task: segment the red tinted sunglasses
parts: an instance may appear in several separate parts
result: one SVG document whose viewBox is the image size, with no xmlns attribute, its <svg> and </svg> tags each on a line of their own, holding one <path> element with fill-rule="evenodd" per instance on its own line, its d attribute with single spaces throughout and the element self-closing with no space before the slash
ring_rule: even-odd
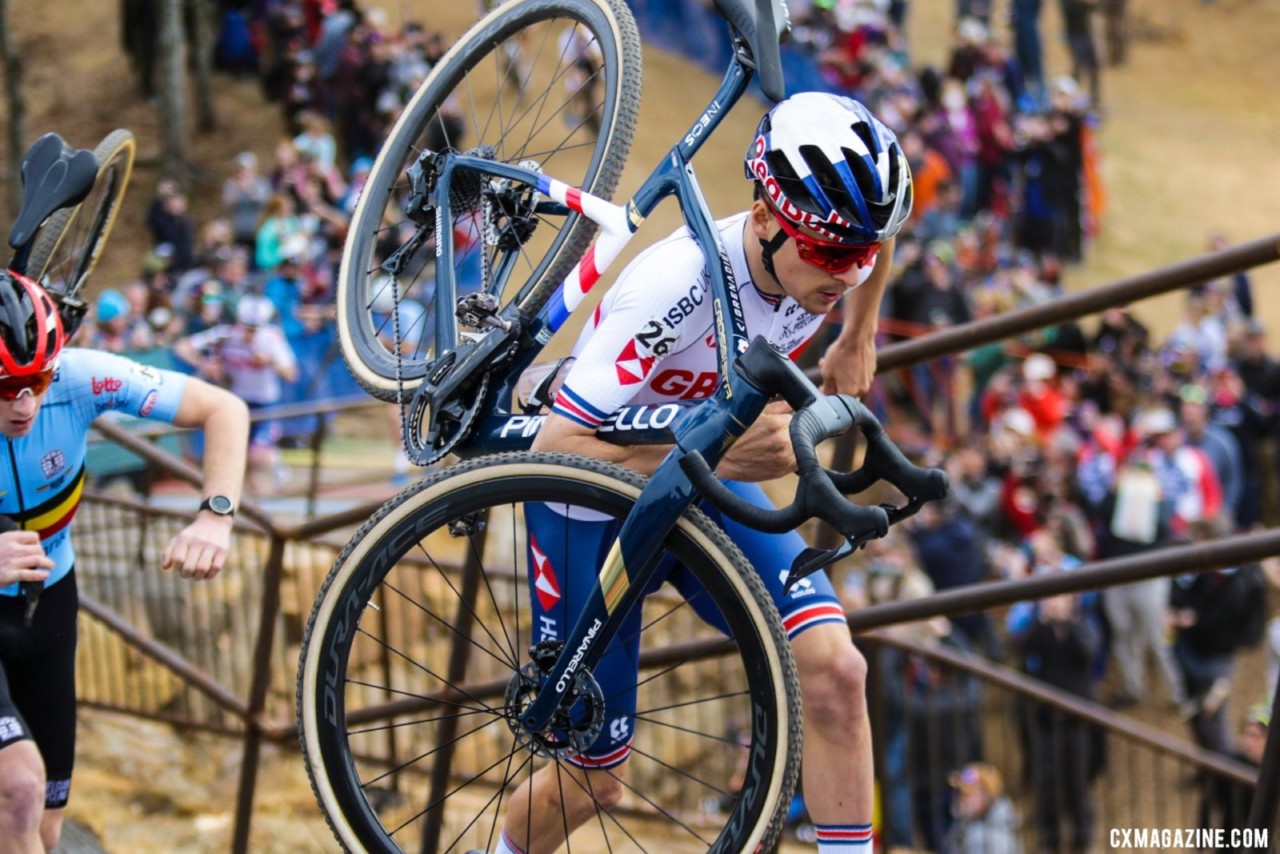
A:
<svg viewBox="0 0 1280 854">
<path fill-rule="evenodd" d="M 47 390 L 54 378 L 56 368 L 52 367 L 46 370 L 35 374 L 23 376 L 10 376 L 0 377 L 0 400 L 9 401 L 16 401 L 25 393 L 29 393 L 34 396 L 39 396 Z"/>
<path fill-rule="evenodd" d="M 831 273 L 844 273 L 854 266 L 864 267 L 871 262 L 881 247 L 881 243 L 872 243 L 856 245 L 827 241 L 804 234 L 784 216 L 771 206 L 775 217 L 781 228 L 795 243 L 799 257 L 807 263 Z"/>
</svg>

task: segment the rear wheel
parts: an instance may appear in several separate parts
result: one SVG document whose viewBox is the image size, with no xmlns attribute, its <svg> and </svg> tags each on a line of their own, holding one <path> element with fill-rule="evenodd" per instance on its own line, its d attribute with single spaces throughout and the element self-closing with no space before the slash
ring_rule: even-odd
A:
<svg viewBox="0 0 1280 854">
<path fill-rule="evenodd" d="M 55 296 L 73 299 L 78 297 L 88 276 L 96 264 L 106 243 L 120 208 L 129 180 L 136 151 L 135 139 L 131 132 L 119 128 L 106 136 L 93 151 L 99 165 L 95 182 L 84 201 L 73 207 L 57 211 L 49 217 L 37 232 L 27 266 L 27 275 L 43 284 Z"/>
<path fill-rule="evenodd" d="M 589 816 L 569 838 L 567 851 L 752 851 L 775 838 L 794 785 L 801 722 L 794 664 L 776 611 L 759 579 L 727 536 L 698 510 L 687 511 L 664 543 L 665 554 L 684 568 L 667 580 L 681 585 L 681 596 L 662 589 L 649 596 L 594 672 L 576 675 L 588 712 L 576 731 L 590 757 L 629 741 L 630 757 L 616 767 L 583 777 L 559 746 L 568 743 L 562 731 L 526 734 L 516 718 L 536 693 L 538 671 L 530 644 L 566 636 L 573 615 L 566 612 L 576 577 L 561 562 L 571 549 L 584 549 L 582 522 L 568 519 L 566 505 L 595 512 L 605 526 L 628 515 L 644 483 L 637 474 L 597 460 L 523 452 L 466 462 L 433 476 L 392 500 L 356 536 L 340 556 L 319 594 L 304 637 L 298 684 L 299 727 L 312 786 L 336 836 L 349 851 L 492 851 L 508 810 L 526 808 L 524 783 L 534 771 L 588 805 Z M 620 781 L 621 801 L 607 806 L 595 793 Z M 612 699 L 633 692 L 635 703 L 622 713 Z"/>
<path fill-rule="evenodd" d="M 535 164 L 558 179 L 608 199 L 616 187 L 630 144 L 638 110 L 642 76 L 639 40 L 634 21 L 623 0 L 513 0 L 492 12 L 467 32 L 432 70 L 395 124 L 362 190 L 345 245 L 338 290 L 338 323 L 342 350 L 355 379 L 374 396 L 387 401 L 399 401 L 416 389 L 435 355 L 456 347 L 456 327 L 449 322 L 439 334 L 436 317 L 453 318 L 455 304 L 437 293 L 437 220 L 431 211 L 406 215 L 410 170 L 424 152 L 462 151 L 509 164 Z M 458 296 L 483 290 L 502 306 L 518 295 L 526 317 L 542 306 L 589 245 L 596 226 L 578 214 L 529 210 L 533 194 L 520 187 L 499 187 L 486 176 L 473 172 L 455 174 L 449 205 L 454 220 L 452 276 Z M 397 252 L 404 265 L 394 280 L 383 272 L 383 263 Z"/>
</svg>

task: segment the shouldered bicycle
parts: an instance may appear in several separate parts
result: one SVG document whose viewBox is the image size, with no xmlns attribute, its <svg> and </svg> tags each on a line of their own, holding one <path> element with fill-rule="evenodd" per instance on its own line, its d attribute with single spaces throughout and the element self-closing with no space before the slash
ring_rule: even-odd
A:
<svg viewBox="0 0 1280 854">
<path fill-rule="evenodd" d="M 789 531 L 812 517 L 825 520 L 845 537 L 837 549 L 805 551 L 790 570 L 789 585 L 848 554 L 947 490 L 943 473 L 911 466 L 857 399 L 821 394 L 793 364 L 764 340 L 748 341 L 729 262 L 689 162 L 757 75 L 768 97 L 783 96 L 778 40 L 786 27 L 785 6 L 776 0 L 715 0 L 734 30 L 734 55 L 715 95 L 625 206 L 610 203 L 636 122 L 641 70 L 636 26 L 622 0 L 528 0 L 501 5 L 460 38 L 404 107 L 362 191 L 345 247 L 338 292 L 339 332 L 351 372 L 372 395 L 401 406 L 404 447 L 419 465 L 502 450 L 437 471 L 387 503 L 349 542 L 323 584 L 305 631 L 298 680 L 299 729 L 314 790 L 337 839 L 350 851 L 449 850 L 491 846 L 515 784 L 539 767 L 572 765 L 607 728 L 632 741 L 621 804 L 600 804 L 569 849 L 644 848 L 659 823 L 662 850 L 752 851 L 776 841 L 795 780 L 801 717 L 793 661 L 775 608 L 737 547 L 694 503 L 698 499 L 759 530 Z M 522 410 L 513 406 L 518 379 L 660 201 L 674 195 L 706 258 L 721 382 L 713 396 L 689 408 L 618 412 L 605 435 L 676 446 L 651 478 L 594 459 L 526 451 L 539 422 L 538 395 Z M 776 511 L 743 503 L 715 478 L 714 466 L 775 395 L 797 410 L 790 428 L 801 479 L 795 503 Z M 524 523 L 531 504 L 612 523 L 591 590 L 562 590 Z M 846 474 L 820 465 L 814 445 L 855 428 L 867 441 L 864 466 Z M 637 669 L 635 713 L 615 718 L 595 674 L 622 664 Z M 531 598 L 576 603 L 555 641 L 531 644 Z M 884 479 L 908 498 L 901 506 L 858 506 L 845 499 Z M 678 565 L 682 597 L 647 594 Z"/>
</svg>

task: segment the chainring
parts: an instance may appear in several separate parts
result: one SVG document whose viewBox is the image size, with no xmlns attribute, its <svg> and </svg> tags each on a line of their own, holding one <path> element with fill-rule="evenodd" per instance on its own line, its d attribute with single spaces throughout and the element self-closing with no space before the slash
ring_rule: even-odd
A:
<svg viewBox="0 0 1280 854">
<path fill-rule="evenodd" d="M 486 398 L 491 374 L 485 372 L 479 383 L 469 388 L 470 400 L 465 401 L 455 398 L 437 406 L 431 398 L 426 381 L 419 388 L 402 416 L 402 441 L 410 463 L 423 467 L 431 465 L 449 455 L 459 442 L 469 436 L 482 402 Z"/>
</svg>

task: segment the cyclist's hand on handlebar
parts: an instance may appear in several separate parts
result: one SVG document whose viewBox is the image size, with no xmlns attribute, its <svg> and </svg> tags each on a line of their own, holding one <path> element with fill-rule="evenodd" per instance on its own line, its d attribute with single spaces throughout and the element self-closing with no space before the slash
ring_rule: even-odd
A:
<svg viewBox="0 0 1280 854">
<path fill-rule="evenodd" d="M 833 342 L 819 362 L 823 391 L 828 394 L 841 393 L 857 397 L 869 392 L 875 375 L 877 359 L 874 337 L 864 340 L 842 335 Z"/>
<path fill-rule="evenodd" d="M 37 533 L 33 531 L 10 531 L 0 535 L 0 586 L 6 586 L 18 582 L 42 582 L 46 580 L 50 571 L 54 566 L 54 562 L 46 556 Z"/>
<path fill-rule="evenodd" d="M 746 482 L 760 482 L 774 479 L 796 471 L 796 462 L 789 431 L 794 410 L 784 401 L 775 401 L 767 405 L 760 416 L 728 451 L 717 470 L 717 475 L 725 479 Z"/>
</svg>

